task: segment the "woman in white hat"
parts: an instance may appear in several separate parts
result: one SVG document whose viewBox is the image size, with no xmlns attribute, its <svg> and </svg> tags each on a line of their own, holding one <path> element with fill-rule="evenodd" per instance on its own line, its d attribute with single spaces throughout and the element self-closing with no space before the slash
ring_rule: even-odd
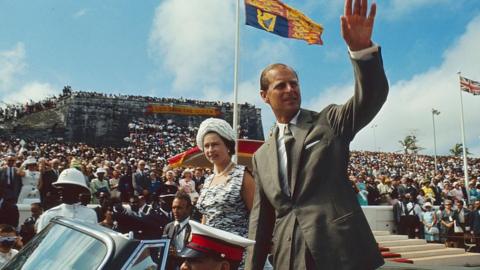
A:
<svg viewBox="0 0 480 270">
<path fill-rule="evenodd" d="M 92 203 L 99 203 L 98 197 L 99 198 L 100 197 L 100 193 L 104 193 L 108 195 L 109 198 L 110 196 L 110 188 L 108 179 L 104 178 L 107 172 L 103 167 L 98 167 L 95 173 L 96 178 L 92 179 L 91 184 L 90 182 L 90 187 L 93 199 L 92 198 Z"/>
<path fill-rule="evenodd" d="M 40 173 L 37 168 L 37 160 L 33 157 L 29 157 L 25 160 L 20 169 L 19 174 L 22 178 L 22 187 L 18 199 L 18 204 L 30 204 L 34 202 L 40 202 L 40 194 L 38 189 L 38 185 L 40 177 Z"/>
<path fill-rule="evenodd" d="M 204 152 L 205 156 L 213 165 L 214 169 L 212 174 L 205 181 L 197 203 L 197 208 L 203 215 L 202 223 L 215 228 L 231 232 L 246 238 L 248 229 L 249 213 L 253 203 L 253 197 L 255 186 L 251 173 L 247 170 L 245 166 L 238 165 L 231 161 L 232 154 L 235 154 L 235 141 L 236 137 L 234 132 L 230 125 L 224 120 L 215 118 L 209 118 L 202 122 L 199 128 L 196 139 L 198 147 Z"/>
<path fill-rule="evenodd" d="M 432 202 L 428 201 L 423 204 L 424 211 L 421 215 L 421 220 L 424 226 L 424 230 L 425 240 L 428 242 L 438 242 L 439 240 L 439 230 L 437 226 L 437 219 L 435 211 L 432 211 L 433 208 L 431 203 Z"/>
</svg>

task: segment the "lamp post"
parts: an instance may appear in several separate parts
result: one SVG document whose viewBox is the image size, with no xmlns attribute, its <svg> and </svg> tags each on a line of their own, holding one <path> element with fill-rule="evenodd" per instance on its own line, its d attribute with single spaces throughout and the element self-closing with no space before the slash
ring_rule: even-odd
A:
<svg viewBox="0 0 480 270">
<path fill-rule="evenodd" d="M 433 108 L 432 109 L 432 116 L 433 132 L 434 150 L 434 176 L 436 175 L 437 171 L 437 161 L 436 144 L 436 137 L 435 120 L 435 115 L 439 115 L 440 113 L 441 112 Z"/>
<path fill-rule="evenodd" d="M 373 130 L 374 147 L 374 152 L 378 151 L 377 150 L 376 135 L 376 134 L 375 130 L 378 125 L 377 124 L 373 124 L 371 127 Z"/>
</svg>

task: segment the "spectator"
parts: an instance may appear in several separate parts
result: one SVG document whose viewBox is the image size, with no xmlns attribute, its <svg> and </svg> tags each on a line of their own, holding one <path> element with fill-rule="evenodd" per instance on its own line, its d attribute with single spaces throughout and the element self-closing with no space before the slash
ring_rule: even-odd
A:
<svg viewBox="0 0 480 270">
<path fill-rule="evenodd" d="M 60 173 L 59 164 L 60 166 L 60 160 L 56 158 L 55 157 L 50 163 L 49 165 L 47 161 L 43 166 L 40 167 L 40 174 L 41 172 L 39 183 L 40 201 L 43 209 L 47 210 L 59 204 L 59 199 L 57 190 L 52 184 L 57 180 Z"/>
<path fill-rule="evenodd" d="M 471 217 L 470 221 L 471 227 L 470 225 L 471 231 L 471 232 L 475 238 L 476 244 L 476 251 L 480 253 L 480 200 L 478 200 L 474 202 L 474 210 Z"/>
<path fill-rule="evenodd" d="M 95 174 L 96 178 L 92 179 L 90 186 L 93 198 L 93 203 L 97 204 L 98 202 L 99 204 L 99 197 L 100 193 L 104 193 L 108 195 L 109 198 L 110 196 L 110 189 L 109 180 L 104 178 L 107 172 L 103 167 L 100 167 L 96 170 Z"/>
<path fill-rule="evenodd" d="M 135 193 L 135 195 L 140 195 L 144 194 L 144 191 L 148 191 L 150 184 L 150 182 L 148 174 L 145 168 L 146 164 L 144 160 L 140 160 L 138 163 L 138 167 L 137 171 L 133 174 L 133 185 Z"/>
<path fill-rule="evenodd" d="M 20 235 L 22 238 L 24 244 L 28 243 L 33 237 L 35 234 L 35 224 L 38 219 L 43 212 L 43 210 L 40 203 L 32 203 L 31 206 L 31 216 L 25 220 L 22 226 L 21 225 Z"/>
<path fill-rule="evenodd" d="M 452 209 L 452 202 L 451 200 L 447 200 L 444 202 L 445 208 L 441 213 L 441 228 L 440 233 L 441 241 L 446 243 L 447 246 L 451 246 L 454 242 L 453 235 L 454 237 L 454 212 Z"/>
<path fill-rule="evenodd" d="M 190 195 L 191 199 L 194 200 L 199 196 L 196 190 L 196 187 L 195 182 L 192 177 L 193 177 L 193 170 L 188 168 L 184 170 L 182 174 L 182 178 L 179 182 L 180 190 Z"/>
<path fill-rule="evenodd" d="M 13 201 L 13 199 L 11 200 L 6 199 L 4 194 L 5 190 L 1 188 L 0 189 L 0 220 L 3 224 L 7 224 L 12 226 L 16 228 L 18 226 L 19 220 L 19 211 L 17 206 Z"/>
<path fill-rule="evenodd" d="M 182 192 L 178 192 L 175 196 L 172 204 L 172 208 L 174 219 L 174 221 L 167 224 L 164 231 L 164 237 L 171 239 L 170 257 L 169 264 L 171 268 L 174 264 L 178 266 L 178 262 L 172 259 L 179 252 L 184 248 L 189 241 L 191 230 L 189 222 L 192 209 L 192 203 L 189 194 Z"/>
<path fill-rule="evenodd" d="M 8 263 L 8 261 L 12 259 L 18 252 L 19 251 L 13 248 L 18 240 L 18 237 L 14 227 L 8 224 L 0 224 L 0 268 L 1 268 Z"/>
<path fill-rule="evenodd" d="M 429 201 L 424 204 L 425 211 L 421 214 L 421 220 L 423 224 L 424 228 L 424 232 L 425 240 L 428 242 L 435 242 L 439 241 L 439 231 L 437 225 L 437 220 L 436 215 L 434 211 L 432 211 L 432 205 Z"/>
<path fill-rule="evenodd" d="M 6 166 L 3 167 L 0 172 L 0 185 L 1 189 L 5 190 L 4 195 L 6 200 L 12 200 L 16 203 L 18 199 L 22 185 L 21 178 L 19 171 L 15 166 L 16 159 L 14 155 L 10 153 L 6 158 Z"/>
</svg>

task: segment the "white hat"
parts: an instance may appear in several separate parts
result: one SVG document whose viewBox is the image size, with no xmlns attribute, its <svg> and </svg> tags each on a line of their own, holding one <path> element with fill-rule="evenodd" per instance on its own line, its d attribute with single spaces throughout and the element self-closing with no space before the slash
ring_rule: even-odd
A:
<svg viewBox="0 0 480 270">
<path fill-rule="evenodd" d="M 208 118 L 202 122 L 198 130 L 196 138 L 196 142 L 199 149 L 203 151 L 203 139 L 206 134 L 210 132 L 214 132 L 225 139 L 229 141 L 235 141 L 236 139 L 235 133 L 229 123 L 222 119 L 216 118 Z"/>
<path fill-rule="evenodd" d="M 86 184 L 85 176 L 83 174 L 80 170 L 73 168 L 69 168 L 64 170 L 60 173 L 58 180 L 52 184 L 53 186 L 57 187 L 61 187 L 62 184 L 66 184 L 75 185 L 82 187 L 86 189 L 86 191 L 90 192 L 90 190 Z"/>
<path fill-rule="evenodd" d="M 23 165 L 26 166 L 33 164 L 37 164 L 37 160 L 33 157 L 28 157 L 27 160 L 24 161 Z"/>
<path fill-rule="evenodd" d="M 106 174 L 108 172 L 104 169 L 106 168 L 100 167 L 98 169 L 97 167 L 95 174 L 102 173 Z"/>
<path fill-rule="evenodd" d="M 432 204 L 429 202 L 425 202 L 423 206 L 426 207 L 432 207 Z"/>
<path fill-rule="evenodd" d="M 242 259 L 243 253 L 245 248 L 254 244 L 255 244 L 255 241 L 239 236 L 235 234 L 218 229 L 189 220 L 189 223 L 191 227 L 191 242 L 187 244 L 179 254 L 180 258 L 187 258 L 209 257 L 213 256 L 222 259 L 240 262 Z"/>
</svg>

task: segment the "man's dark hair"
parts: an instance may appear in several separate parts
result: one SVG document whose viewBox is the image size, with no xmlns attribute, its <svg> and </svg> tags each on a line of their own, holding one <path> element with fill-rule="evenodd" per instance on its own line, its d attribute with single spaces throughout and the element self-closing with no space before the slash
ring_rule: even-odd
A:
<svg viewBox="0 0 480 270">
<path fill-rule="evenodd" d="M 187 205 L 192 205 L 192 203 L 190 195 L 185 192 L 181 191 L 180 191 L 176 193 L 174 199 L 183 200 L 187 202 Z"/>
<path fill-rule="evenodd" d="M 298 75 L 295 70 L 287 65 L 280 63 L 275 63 L 268 66 L 262 71 L 260 79 L 260 88 L 263 92 L 264 91 L 268 90 L 270 83 L 269 79 L 267 77 L 267 73 L 271 70 L 279 68 L 285 68 L 291 70 L 294 74 L 298 81 Z"/>
<path fill-rule="evenodd" d="M 0 224 L 0 233 L 8 233 L 15 232 L 16 234 L 16 231 L 14 227 L 8 224 Z"/>
</svg>

